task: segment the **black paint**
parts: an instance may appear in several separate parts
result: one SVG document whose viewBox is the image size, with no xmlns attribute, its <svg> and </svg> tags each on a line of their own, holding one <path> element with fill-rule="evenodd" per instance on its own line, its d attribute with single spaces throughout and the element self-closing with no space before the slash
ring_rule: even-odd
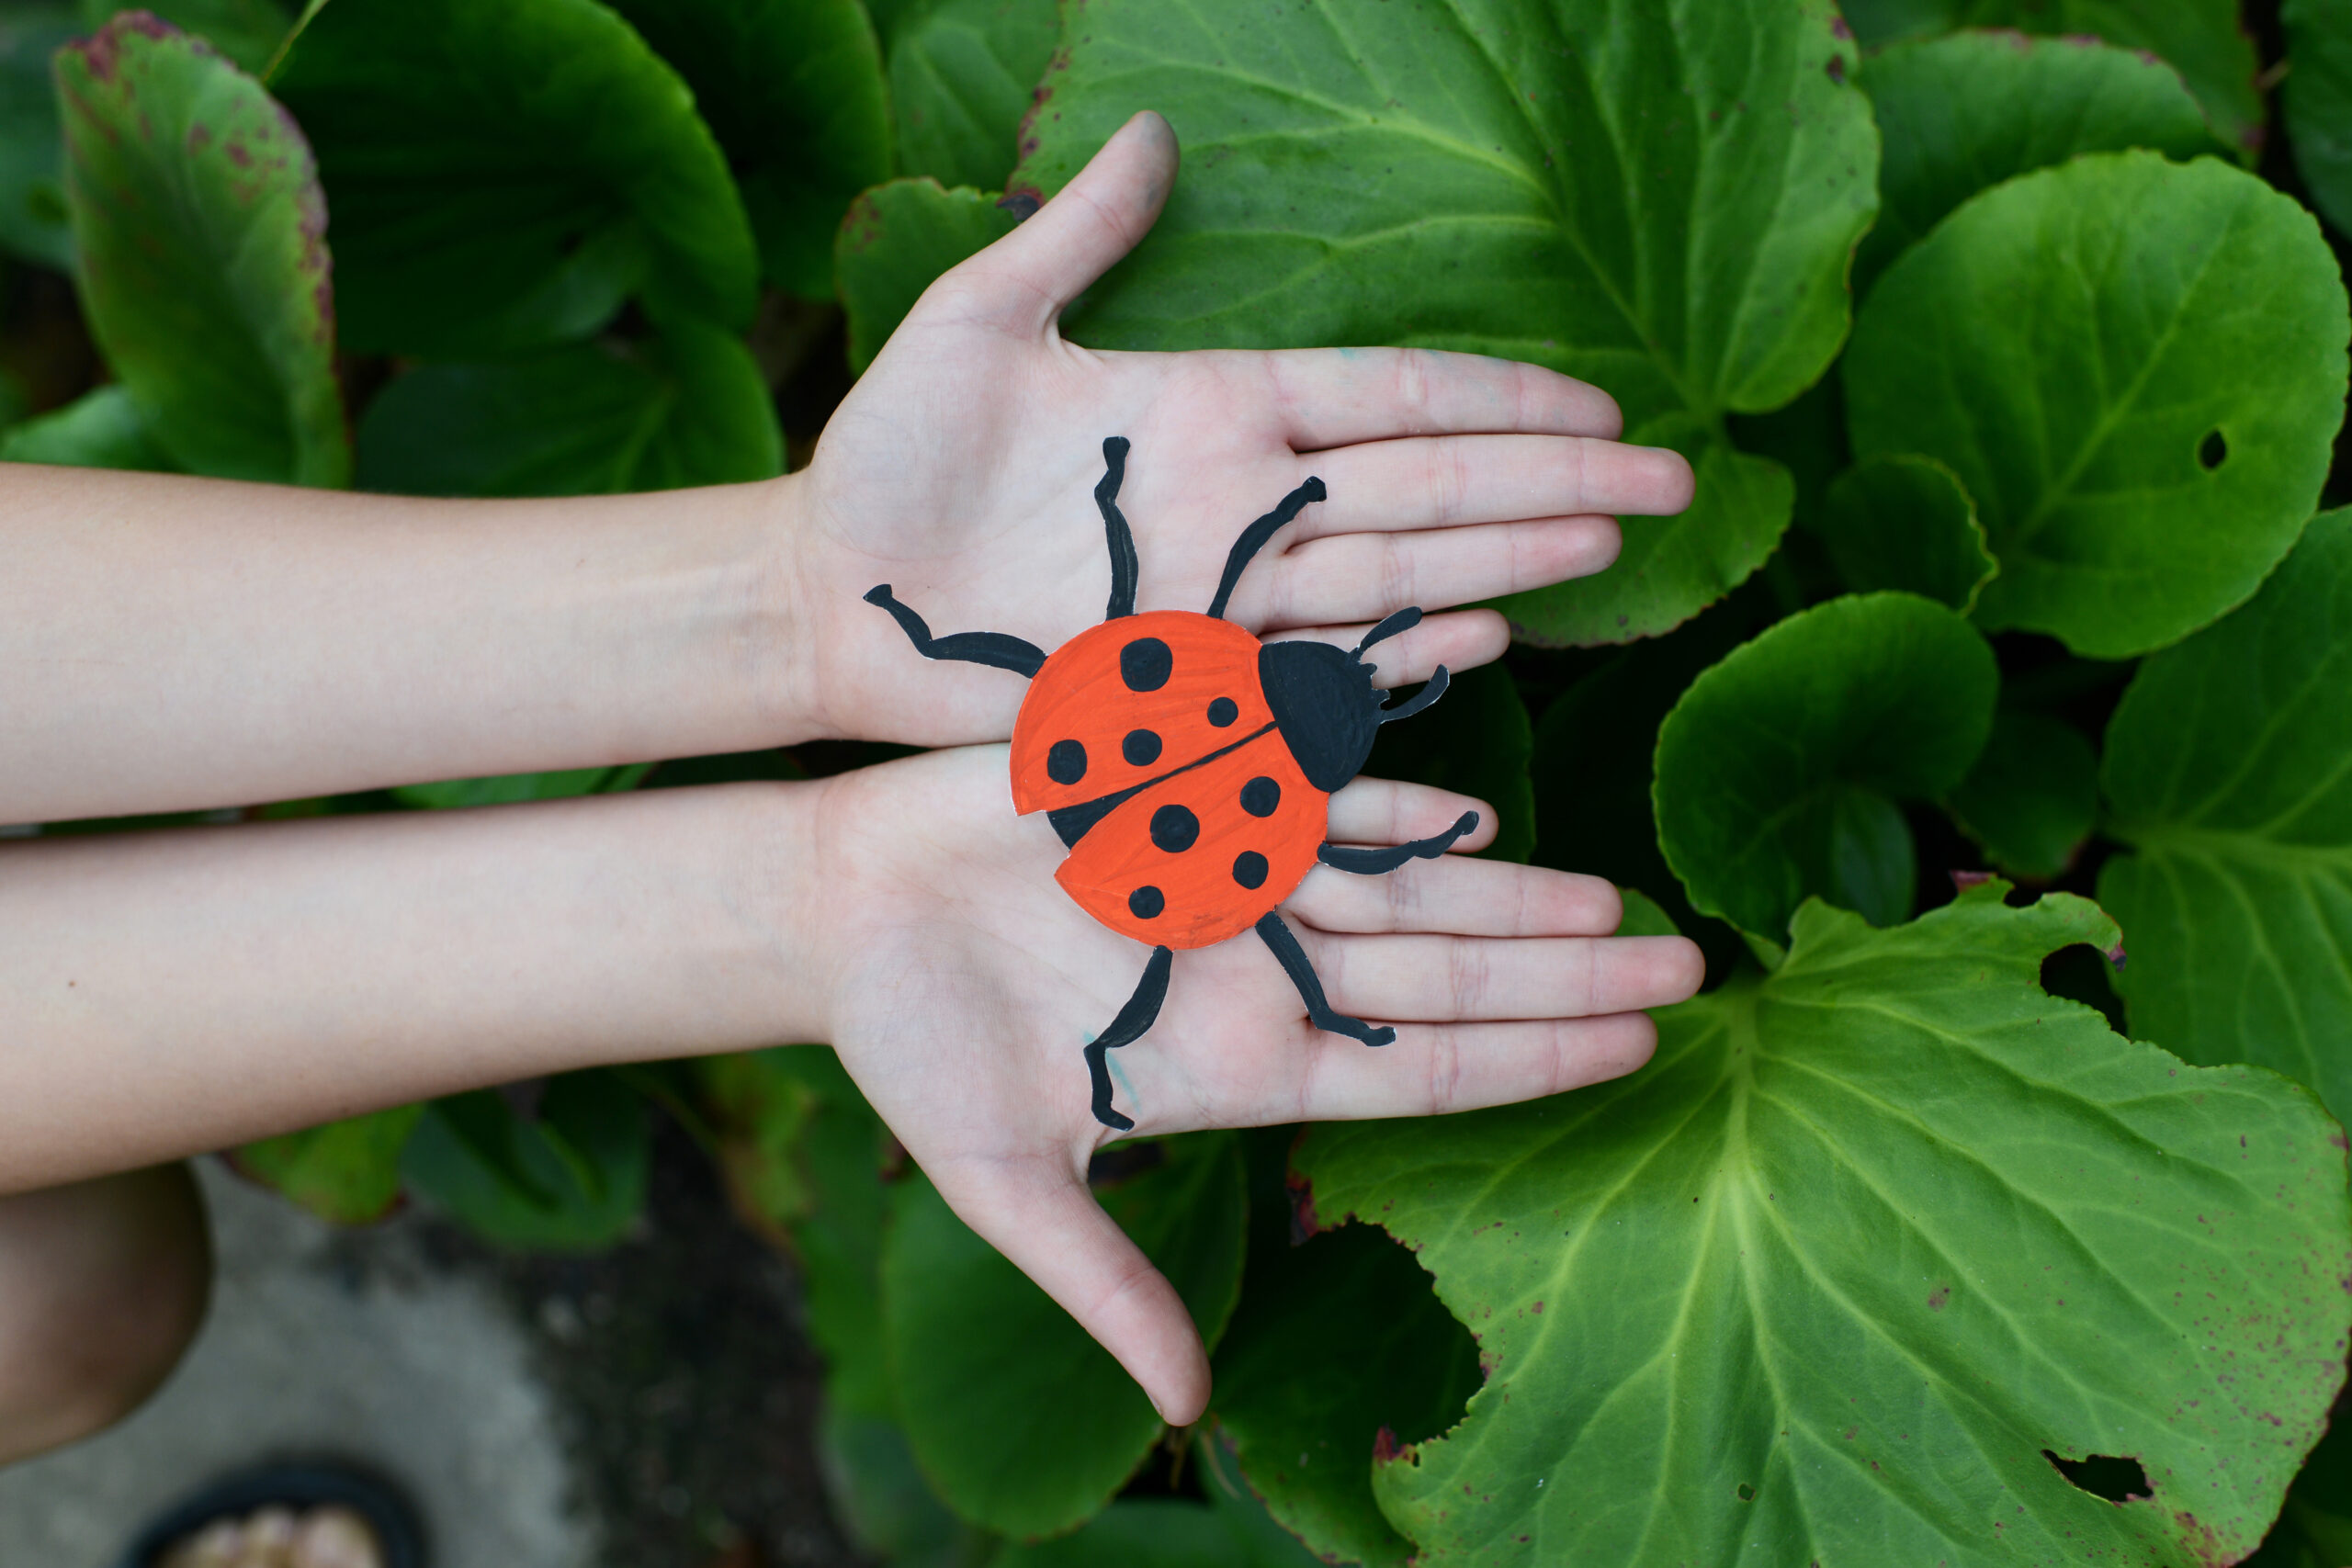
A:
<svg viewBox="0 0 2352 1568">
<path fill-rule="evenodd" d="M 1112 575 L 1112 585 L 1105 615 L 1106 621 L 1134 615 L 1140 565 L 1130 528 L 1114 501 L 1123 482 L 1125 463 L 1130 444 L 1125 437 L 1106 437 L 1102 446 L 1106 471 L 1095 488 L 1094 497 L 1104 522 Z"/>
<path fill-rule="evenodd" d="M 1091 1082 L 1093 1115 L 1103 1124 L 1120 1132 L 1133 1128 L 1134 1122 L 1113 1109 L 1113 1089 L 1104 1058 L 1106 1052 L 1130 1043 L 1151 1027 L 1165 998 L 1172 963 L 1171 949 L 1157 946 L 1136 987 L 1103 1034 L 1083 1047 Z"/>
<path fill-rule="evenodd" d="M 1218 697 L 1210 704 L 1206 715 L 1207 720 L 1211 726 L 1221 728 L 1228 727 L 1238 720 L 1238 705 L 1229 697 Z"/>
<path fill-rule="evenodd" d="M 1321 643 L 1282 641 L 1262 645 L 1258 658 L 1261 682 L 1276 723 L 1306 779 L 1318 790 L 1332 794 L 1355 776 L 1369 755 L 1380 724 L 1378 696 L 1371 685 L 1371 670 L 1343 650 Z"/>
<path fill-rule="evenodd" d="M 1326 489 L 1319 478 L 1311 477 L 1283 498 L 1274 510 L 1252 522 L 1232 546 L 1216 593 L 1206 613 L 1213 617 L 1222 617 L 1231 593 L 1247 565 L 1280 528 L 1293 520 L 1306 504 L 1326 499 Z"/>
<path fill-rule="evenodd" d="M 1252 817 L 1262 818 L 1269 817 L 1278 807 L 1281 797 L 1280 783 L 1270 777 L 1261 775 L 1250 780 L 1242 788 L 1238 798 L 1243 809 Z"/>
<path fill-rule="evenodd" d="M 1318 860 L 1333 868 L 1361 874 L 1380 874 L 1396 870 L 1412 858 L 1436 858 L 1446 852 L 1457 840 L 1476 829 L 1479 819 L 1477 812 L 1465 812 L 1446 833 L 1396 846 L 1374 849 L 1344 847 L 1326 843 L 1318 849 Z"/>
<path fill-rule="evenodd" d="M 1319 980 L 1302 947 L 1276 911 L 1269 911 L 1254 927 L 1293 982 L 1306 1007 L 1310 1021 L 1317 1028 L 1351 1037 L 1369 1046 L 1384 1046 L 1395 1042 L 1393 1028 L 1370 1026 L 1360 1020 L 1337 1013 L 1330 1009 Z"/>
<path fill-rule="evenodd" d="M 1119 658 L 1123 682 L 1129 690 L 1138 693 L 1155 691 L 1165 685 L 1172 672 L 1172 652 L 1167 643 L 1157 637 L 1147 637 L 1133 639 L 1122 648 Z"/>
<path fill-rule="evenodd" d="M 1084 745 L 1074 739 L 1064 739 L 1054 743 L 1048 750 L 1046 767 L 1047 775 L 1054 783 L 1064 785 L 1075 784 L 1082 779 L 1087 770 L 1088 759 Z"/>
<path fill-rule="evenodd" d="M 1164 911 L 1166 905 L 1165 896 L 1159 887 L 1147 885 L 1133 891 L 1128 897 L 1128 906 L 1131 915 L 1139 919 L 1155 919 Z"/>
<path fill-rule="evenodd" d="M 1162 750 L 1162 739 L 1153 730 L 1139 728 L 1128 733 L 1122 740 L 1122 755 L 1128 763 L 1135 766 L 1146 766 L 1159 760 Z"/>
<path fill-rule="evenodd" d="M 1233 864 L 1231 874 L 1234 881 L 1242 887 L 1254 890 L 1263 885 L 1269 874 L 1270 866 L 1266 857 L 1257 852 L 1250 851 L 1238 855 Z"/>
<path fill-rule="evenodd" d="M 1034 677 L 1046 656 L 1034 645 L 1011 635 L 989 632 L 959 633 L 934 639 L 922 616 L 893 598 L 889 585 L 878 585 L 864 596 L 865 601 L 888 610 L 901 626 L 920 654 L 931 660 L 971 662 Z"/>
<path fill-rule="evenodd" d="M 1150 820 L 1149 830 L 1151 839 L 1156 847 L 1167 852 L 1180 853 L 1190 849 L 1199 837 L 1200 821 L 1193 812 L 1181 804 L 1169 804 L 1157 808 Z"/>
</svg>

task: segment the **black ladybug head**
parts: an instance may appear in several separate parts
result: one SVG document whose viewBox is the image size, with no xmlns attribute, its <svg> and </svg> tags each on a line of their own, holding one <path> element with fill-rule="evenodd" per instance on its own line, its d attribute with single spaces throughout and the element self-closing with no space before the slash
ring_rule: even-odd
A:
<svg viewBox="0 0 2352 1568">
<path fill-rule="evenodd" d="M 1357 775 L 1370 753 L 1379 726 L 1420 712 L 1444 694 L 1449 675 L 1441 666 L 1420 694 L 1406 704 L 1390 709 L 1372 684 L 1373 669 L 1362 657 L 1371 645 L 1418 625 L 1422 612 L 1413 607 L 1385 618 L 1351 652 L 1322 643 L 1291 641 L 1264 644 L 1258 654 L 1261 682 L 1279 730 L 1310 784 L 1328 794 L 1335 792 Z"/>
</svg>

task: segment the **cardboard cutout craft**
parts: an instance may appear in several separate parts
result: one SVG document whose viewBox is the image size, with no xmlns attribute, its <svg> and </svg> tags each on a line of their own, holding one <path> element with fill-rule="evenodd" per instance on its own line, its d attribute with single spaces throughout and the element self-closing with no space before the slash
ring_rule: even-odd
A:
<svg viewBox="0 0 2352 1568">
<path fill-rule="evenodd" d="M 1174 950 L 1208 946 L 1254 928 L 1297 988 L 1314 1025 L 1380 1047 L 1396 1033 L 1332 1011 L 1307 956 L 1276 908 L 1317 863 L 1369 875 L 1443 853 L 1479 819 L 1465 812 L 1446 833 L 1387 849 L 1356 849 L 1325 843 L 1329 796 L 1361 771 L 1379 727 L 1426 709 L 1448 687 L 1442 665 L 1416 698 L 1385 707 L 1362 656 L 1374 644 L 1419 624 L 1418 606 L 1384 618 L 1351 651 L 1302 641 L 1265 643 L 1221 617 L 1243 570 L 1273 535 L 1327 491 L 1311 477 L 1238 536 L 1207 612 L 1135 611 L 1138 562 L 1129 526 L 1115 503 L 1130 443 L 1117 436 L 1103 442 L 1106 472 L 1094 491 L 1108 536 L 1113 583 L 1105 619 L 1048 656 L 1025 640 L 995 632 L 933 637 L 922 618 L 880 584 L 864 597 L 892 614 L 924 658 L 974 662 L 1018 672 L 1034 682 L 1015 720 L 1011 765 L 1013 803 L 1023 816 L 1042 810 L 1069 850 L 1056 880 L 1098 922 L 1154 948 L 1139 985 L 1103 1034 L 1085 1046 L 1096 1119 L 1120 1132 L 1135 1124 L 1115 1110 L 1104 1054 L 1138 1039 L 1155 1021 L 1167 990 Z"/>
</svg>

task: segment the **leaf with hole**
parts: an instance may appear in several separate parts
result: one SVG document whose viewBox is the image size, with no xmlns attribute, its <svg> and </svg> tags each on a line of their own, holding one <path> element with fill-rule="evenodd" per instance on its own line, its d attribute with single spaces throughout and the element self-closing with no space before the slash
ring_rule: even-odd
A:
<svg viewBox="0 0 2352 1568">
<path fill-rule="evenodd" d="M 1844 367 L 1849 427 L 1857 455 L 1921 453 L 1948 465 L 1973 501 L 2000 569 L 1973 613 L 1982 627 L 2049 632 L 2079 654 L 2120 658 L 2172 643 L 2244 600 L 2289 548 L 2315 504 L 2345 407 L 2348 308 L 2337 267 L 2309 212 L 2259 180 L 2212 158 L 2175 165 L 2150 152 L 2097 153 L 2009 181 L 1970 200 L 1887 271 L 1864 304 Z"/>
<path fill-rule="evenodd" d="M 2352 1240 L 2341 1133 L 2308 1093 L 2258 1067 L 2199 1068 L 2117 1035 L 2089 1009 L 2050 998 L 2036 982 L 2045 954 L 2075 944 L 2113 945 L 2116 927 L 2084 899 L 2054 894 L 2018 908 L 1990 882 L 1913 922 L 1885 931 L 1814 901 L 1798 913 L 1786 962 L 1660 1012 L 1657 1055 L 1633 1077 L 1554 1099 L 1441 1119 L 1317 1126 L 1295 1156 L 1326 1223 L 1355 1214 L 1415 1247 L 1447 1307 L 1476 1335 L 1488 1376 L 1460 1427 L 1378 1467 L 1374 1484 L 1385 1512 L 1433 1561 L 1626 1564 L 2132 1560 L 2182 1568 L 2235 1559 L 2257 1542 L 2343 1382 Z M 2137 1455 L 2154 1497 L 2120 1506 L 2073 1485 L 2042 1451 L 2068 1460 Z"/>
<path fill-rule="evenodd" d="M 262 87 L 202 42 L 134 11 L 56 57 L 67 161 L 66 189 L 80 261 L 81 299 L 92 332 L 155 446 L 186 470 L 217 477 L 331 486 L 348 483 L 351 454 L 334 368 L 335 321 L 323 201 L 302 132 Z"/>
<path fill-rule="evenodd" d="M 1597 382 L 1619 400 L 1629 438 L 1682 449 L 1698 473 L 1697 500 L 1679 519 L 1627 519 L 1623 557 L 1610 572 L 1511 598 L 1501 606 L 1525 636 L 1554 643 L 1619 642 L 1668 631 L 1761 565 L 1788 523 L 1792 481 L 1779 465 L 1732 449 L 1723 417 L 1786 404 L 1822 375 L 1846 331 L 1846 261 L 1875 209 L 1876 134 L 1851 74 L 1859 60 L 1832 6 L 1744 0 L 1483 0 L 1419 10 L 1359 0 L 1315 10 L 1264 9 L 1228 0 L 1179 15 L 1147 0 L 1097 0 L 1073 24 L 1013 187 L 1057 190 L 1148 94 L 1184 143 L 1185 169 L 1152 233 L 1065 319 L 1070 336 L 1093 347 L 1148 349 L 1393 344 L 1473 350 L 1532 361 Z"/>
<path fill-rule="evenodd" d="M 594 0 L 335 0 L 316 12 L 296 37 L 271 82 L 312 140 L 334 217 L 343 338 L 355 350 L 466 360 L 576 340 L 604 325 L 633 292 L 663 321 L 688 317 L 740 331 L 752 321 L 759 264 L 747 216 L 722 153 L 684 84 L 616 13 Z"/>
<path fill-rule="evenodd" d="M 2199 1062 L 2253 1061 L 2288 1073 L 2317 1090 L 2340 1115 L 2352 1114 L 2352 510 L 2315 518 L 2297 549 L 2249 604 L 2195 637 L 2143 663 L 2108 727 L 2100 781 L 2110 807 L 2105 831 L 2131 848 L 2101 867 L 2098 894 L 2124 926 L 2131 961 L 2117 979 L 2133 1028 Z"/>
<path fill-rule="evenodd" d="M 1950 609 L 1914 595 L 1890 592 L 1837 598 L 1778 623 L 1696 679 L 1659 727 L 1654 792 L 1660 848 L 1699 911 L 1722 917 L 1752 937 L 1778 945 L 1799 903 L 1815 895 L 1887 926 L 1909 916 L 1916 874 L 1909 829 L 1895 802 L 1936 799 L 1962 780 L 1982 748 L 1991 725 L 1999 678 L 1990 648 Z"/>
</svg>

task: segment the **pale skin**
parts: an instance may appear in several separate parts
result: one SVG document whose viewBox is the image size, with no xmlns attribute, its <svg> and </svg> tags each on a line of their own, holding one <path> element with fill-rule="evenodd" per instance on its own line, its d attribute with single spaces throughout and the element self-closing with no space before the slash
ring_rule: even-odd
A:
<svg viewBox="0 0 2352 1568">
<path fill-rule="evenodd" d="M 934 286 L 831 421 L 807 471 L 760 486 L 580 502 L 427 502 L 61 469 L 0 469 L 0 823 L 237 805 L 418 781 L 707 753 L 843 735 L 954 748 L 809 784 L 674 791 L 514 807 L 0 843 L 0 1191 L 28 1192 L 446 1092 L 594 1064 L 826 1040 L 946 1199 L 1118 1357 L 1171 1423 L 1196 1420 L 1209 1398 L 1208 1361 L 1181 1301 L 1087 1193 L 1088 1157 L 1114 1134 L 1091 1117 L 1080 1049 L 1126 999 L 1149 951 L 1091 922 L 1051 880 L 1064 849 L 1042 818 L 1012 816 L 1002 745 L 1026 685 L 1006 671 L 922 660 L 864 592 L 886 581 L 938 631 L 1001 630 L 1050 649 L 1102 617 L 1109 574 L 1092 496 L 1104 434 L 1134 442 L 1122 502 L 1142 560 L 1141 608 L 1204 608 L 1238 528 L 1312 473 L 1330 489 L 1245 573 L 1231 615 L 1260 635 L 1344 640 L 1408 602 L 1432 615 L 1379 653 L 1383 685 L 1497 658 L 1508 628 L 1466 603 L 1600 570 L 1615 556 L 1618 514 L 1679 511 L 1691 479 L 1677 456 L 1618 444 L 1616 408 L 1599 389 L 1521 365 L 1414 351 L 1105 355 L 1062 340 L 1059 310 L 1148 231 L 1176 174 L 1173 137 L 1141 115 L 1035 218 Z M 1113 1058 L 1136 1133 L 1442 1112 L 1557 1092 L 1638 1067 L 1654 1042 L 1645 1010 L 1690 995 L 1702 963 L 1679 938 L 1615 938 L 1618 895 L 1600 879 L 1453 856 L 1371 878 L 1317 867 L 1283 906 L 1339 1010 L 1398 1030 L 1383 1050 L 1310 1029 L 1291 983 L 1253 939 L 1181 955 L 1157 1026 Z M 1333 840 L 1396 844 L 1481 813 L 1464 851 L 1492 840 L 1490 807 L 1428 787 L 1359 780 L 1332 799 Z M 10 1329 L 0 1323 L 0 1457 L 10 1448 Z"/>
</svg>

